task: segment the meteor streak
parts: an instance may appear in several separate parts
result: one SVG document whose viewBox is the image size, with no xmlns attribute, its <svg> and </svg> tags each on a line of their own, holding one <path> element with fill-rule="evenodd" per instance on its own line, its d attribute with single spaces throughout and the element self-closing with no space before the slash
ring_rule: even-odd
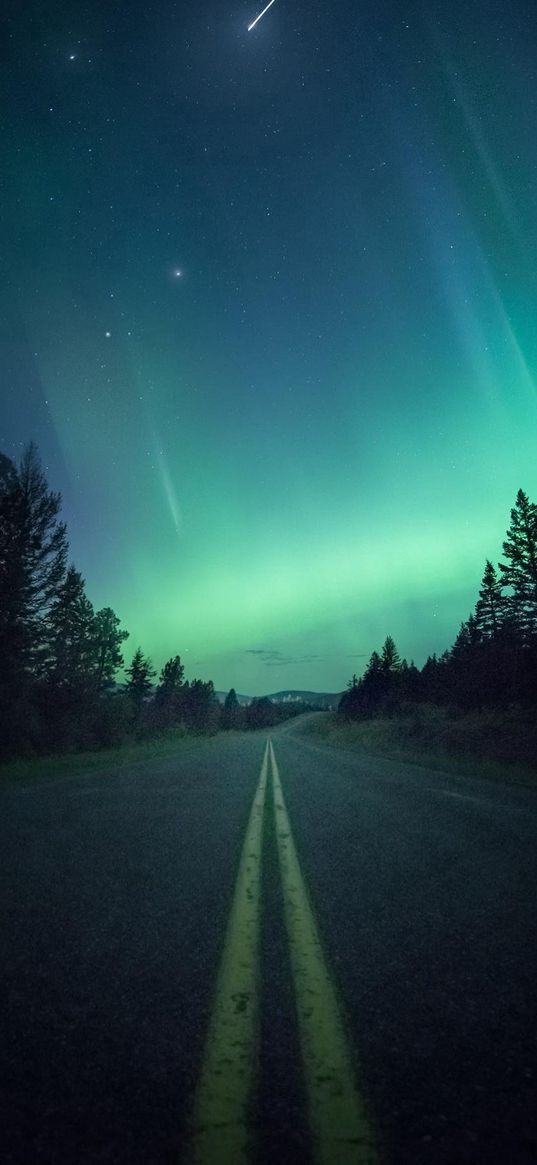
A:
<svg viewBox="0 0 537 1165">
<path fill-rule="evenodd" d="M 251 24 L 249 25 L 247 30 L 250 31 L 252 30 L 261 18 L 264 15 L 274 2 L 274 0 L 269 0 L 269 2 L 266 6 Z"/>
</svg>

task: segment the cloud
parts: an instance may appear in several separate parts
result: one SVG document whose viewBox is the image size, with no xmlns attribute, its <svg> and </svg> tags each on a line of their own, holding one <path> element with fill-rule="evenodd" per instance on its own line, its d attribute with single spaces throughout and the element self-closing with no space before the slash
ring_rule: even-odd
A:
<svg viewBox="0 0 537 1165">
<path fill-rule="evenodd" d="M 293 666 L 300 664 L 307 664 L 315 662 L 321 662 L 328 658 L 324 655 L 316 654 L 287 655 L 277 650 L 261 649 L 247 649 L 243 654 L 251 654 L 258 657 L 266 666 L 270 667 Z"/>
<path fill-rule="evenodd" d="M 286 657 L 281 652 L 273 650 L 263 649 L 247 649 L 243 654 L 251 654 L 261 658 L 262 662 L 269 663 L 274 663 L 283 662 Z"/>
</svg>

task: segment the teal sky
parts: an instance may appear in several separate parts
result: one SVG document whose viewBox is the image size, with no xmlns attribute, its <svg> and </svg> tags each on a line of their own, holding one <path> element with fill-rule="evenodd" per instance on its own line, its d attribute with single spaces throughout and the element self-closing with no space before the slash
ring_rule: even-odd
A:
<svg viewBox="0 0 537 1165">
<path fill-rule="evenodd" d="M 486 556 L 497 562 L 517 488 L 537 496 L 537 341 L 534 320 L 537 286 L 537 101 L 536 14 L 530 3 L 418 4 L 342 4 L 337 8 L 278 0 L 252 33 L 245 32 L 256 5 L 174 4 L 159 0 L 150 12 L 118 2 L 91 14 L 83 4 L 29 5 L 11 19 L 5 74 L 11 117 L 3 132 L 10 163 L 2 201 L 7 274 L 3 304 L 0 448 L 15 459 L 29 438 L 37 439 L 51 485 L 62 491 L 72 553 L 95 606 L 112 605 L 130 633 L 126 657 L 140 644 L 159 668 L 170 655 L 181 653 L 188 673 L 253 695 L 288 687 L 339 691 L 389 633 L 416 664 L 448 647 L 475 602 Z"/>
</svg>

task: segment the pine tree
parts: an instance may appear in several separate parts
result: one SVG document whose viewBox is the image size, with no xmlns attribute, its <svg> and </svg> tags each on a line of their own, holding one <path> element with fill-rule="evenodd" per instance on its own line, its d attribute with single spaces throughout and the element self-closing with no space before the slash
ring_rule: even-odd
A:
<svg viewBox="0 0 537 1165">
<path fill-rule="evenodd" d="M 491 561 L 487 559 L 475 612 L 475 621 L 476 629 L 484 639 L 497 639 L 502 627 L 505 618 L 506 608 L 506 601 L 502 591 L 505 584 L 497 577 L 495 569 Z"/>
<path fill-rule="evenodd" d="M 227 694 L 224 703 L 222 715 L 222 725 L 224 729 L 230 729 L 238 727 L 241 719 L 241 710 L 235 689 L 231 688 Z"/>
<path fill-rule="evenodd" d="M 92 632 L 94 663 L 94 686 L 97 692 L 107 691 L 113 685 L 116 673 L 123 665 L 124 661 L 120 645 L 129 637 L 129 632 L 120 629 L 120 621 L 111 608 L 107 607 L 97 612 L 94 618 Z"/>
<path fill-rule="evenodd" d="M 356 674 L 353 674 L 352 678 L 348 681 L 346 689 L 342 694 L 338 706 L 338 713 L 351 720 L 359 718 L 363 713 L 363 700 L 364 684 L 363 680 L 358 680 Z"/>
<path fill-rule="evenodd" d="M 178 654 L 168 660 L 161 670 L 155 696 L 155 701 L 158 712 L 158 718 L 161 727 L 168 728 L 180 719 L 185 688 L 184 681 L 184 667 Z"/>
<path fill-rule="evenodd" d="M 467 655 L 469 651 L 481 642 L 481 634 L 477 624 L 476 617 L 471 614 L 466 622 L 461 623 L 461 625 L 450 653 L 450 658 L 455 659 Z"/>
<path fill-rule="evenodd" d="M 378 711 L 381 704 L 385 698 L 390 684 L 390 678 L 382 660 L 377 651 L 373 651 L 366 667 L 360 689 L 358 702 L 361 712 L 371 715 Z"/>
<path fill-rule="evenodd" d="M 51 605 L 46 622 L 46 654 L 43 661 L 42 672 L 44 680 L 57 690 L 62 689 L 80 696 L 89 690 L 93 683 L 95 657 L 93 636 L 95 618 L 92 605 L 86 597 L 82 575 L 71 565 Z"/>
<path fill-rule="evenodd" d="M 252 699 L 252 701 L 247 708 L 246 719 L 247 728 L 255 729 L 266 728 L 278 722 L 278 707 L 266 696 Z"/>
<path fill-rule="evenodd" d="M 366 667 L 364 674 L 364 680 L 375 679 L 381 675 L 382 671 L 382 664 L 381 659 L 377 651 L 373 651 Z"/>
<path fill-rule="evenodd" d="M 441 676 L 441 666 L 437 658 L 436 653 L 428 656 L 420 674 L 422 699 L 426 702 L 438 703 L 442 691 Z"/>
<path fill-rule="evenodd" d="M 145 700 L 152 692 L 152 685 L 151 680 L 156 674 L 149 659 L 143 655 L 141 648 L 137 648 L 130 665 L 126 670 L 126 673 L 129 678 L 126 684 L 126 690 L 136 707 L 139 709 Z"/>
<path fill-rule="evenodd" d="M 0 497 L 13 491 L 17 485 L 17 471 L 15 466 L 11 459 L 4 454 L 0 452 Z"/>
<path fill-rule="evenodd" d="M 412 701 L 421 699 L 422 688 L 420 672 L 415 665 L 412 659 L 409 665 L 405 659 L 401 663 L 400 680 L 401 692 L 405 699 Z"/>
<path fill-rule="evenodd" d="M 32 634 L 34 649 L 38 648 L 40 626 L 65 575 L 67 554 L 66 526 L 58 518 L 61 506 L 61 495 L 50 491 L 42 470 L 36 446 L 31 443 L 22 458 L 19 470 L 20 510 L 20 557 L 25 605 L 25 617 Z"/>
<path fill-rule="evenodd" d="M 537 635 L 537 505 L 530 502 L 526 494 L 520 488 L 518 492 L 515 506 L 511 511 L 511 522 L 506 539 L 503 544 L 503 552 L 508 561 L 498 564 L 503 577 L 503 586 L 511 588 L 511 594 L 508 599 L 508 606 L 515 625 L 526 643 Z"/>
<path fill-rule="evenodd" d="M 18 470 L 3 456 L 0 468 L 0 684 L 2 704 L 6 709 L 25 691 L 30 689 L 44 649 L 46 634 L 46 619 L 65 575 L 67 554 L 66 526 L 59 520 L 61 496 L 50 491 L 41 467 L 36 447 L 31 443 L 24 453 Z"/>
<path fill-rule="evenodd" d="M 179 655 L 169 659 L 161 670 L 156 695 L 158 702 L 165 703 L 172 698 L 176 694 L 183 684 L 184 678 L 184 668 Z"/>
<path fill-rule="evenodd" d="M 483 690 L 484 649 L 483 640 L 474 615 L 470 615 L 467 621 L 462 623 L 449 656 L 447 667 L 447 686 L 451 698 L 463 708 L 481 708 L 484 699 Z"/>
<path fill-rule="evenodd" d="M 17 472 L 13 463 L 4 455 L 0 453 L 0 666 L 5 676 L 4 683 L 7 687 L 10 678 L 9 673 L 22 649 L 22 629 L 21 625 L 22 601 L 19 564 L 17 553 L 19 533 L 17 525 L 17 514 L 20 503 Z"/>
<path fill-rule="evenodd" d="M 211 730 L 216 726 L 218 710 L 214 687 L 212 681 L 205 682 L 194 678 L 189 684 L 185 685 L 185 698 L 186 714 L 188 726 L 196 731 L 206 731 Z"/>
<path fill-rule="evenodd" d="M 391 636 L 387 636 L 382 649 L 381 663 L 382 669 L 384 673 L 393 674 L 399 672 L 401 665 L 401 660 L 394 641 Z"/>
</svg>

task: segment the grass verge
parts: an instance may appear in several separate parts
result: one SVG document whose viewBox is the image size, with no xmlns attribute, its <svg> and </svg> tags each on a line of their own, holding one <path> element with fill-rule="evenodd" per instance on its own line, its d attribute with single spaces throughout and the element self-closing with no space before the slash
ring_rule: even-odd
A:
<svg viewBox="0 0 537 1165">
<path fill-rule="evenodd" d="M 537 786 L 537 725 L 532 714 L 519 711 L 491 711 L 464 713 L 433 706 L 419 705 L 402 715 L 351 722 L 341 721 L 334 712 L 318 715 L 303 723 L 302 731 L 333 746 L 441 769 L 460 774 Z"/>
<path fill-rule="evenodd" d="M 0 783 L 18 781 L 35 780 L 74 775 L 95 771 L 118 771 L 136 763 L 162 758 L 178 751 L 190 751 L 207 742 L 211 737 L 178 731 L 167 736 L 145 741 L 130 742 L 117 748 L 67 753 L 34 758 L 9 761 L 0 765 Z"/>
</svg>

